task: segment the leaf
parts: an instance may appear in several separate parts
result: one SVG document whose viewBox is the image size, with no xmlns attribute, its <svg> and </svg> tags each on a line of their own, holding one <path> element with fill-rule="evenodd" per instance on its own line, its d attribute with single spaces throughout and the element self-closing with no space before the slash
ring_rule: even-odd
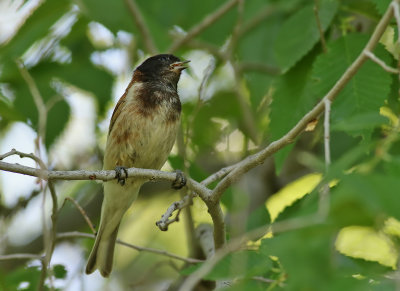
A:
<svg viewBox="0 0 400 291">
<path fill-rule="evenodd" d="M 378 109 L 382 106 L 390 91 L 391 77 L 383 71 L 381 67 L 371 61 L 367 61 L 352 78 L 336 98 L 332 105 L 331 116 L 331 122 L 333 129 L 336 126 L 345 131 L 354 135 L 362 135 L 366 137 L 370 136 L 372 130 L 376 125 L 376 116 L 373 123 L 365 117 L 380 113 Z M 368 40 L 368 36 L 357 34 L 352 34 L 343 37 L 330 44 L 328 53 L 318 57 L 315 63 L 311 77 L 314 81 L 307 90 L 322 97 L 330 90 L 340 77 L 361 52 Z M 384 61 L 388 63 L 390 59 L 388 54 L 380 45 L 376 48 L 375 53 Z M 356 122 L 357 123 L 354 127 L 350 122 Z M 344 126 L 343 123 L 347 123 L 348 127 Z"/>
<path fill-rule="evenodd" d="M 336 249 L 343 254 L 351 257 L 364 259 L 370 261 L 375 261 L 385 266 L 395 269 L 397 264 L 398 257 L 398 253 L 394 244 L 386 235 L 370 227 L 360 226 L 349 226 L 340 230 L 336 239 L 335 244 Z"/>
<path fill-rule="evenodd" d="M 111 99 L 112 93 L 113 77 L 103 69 L 94 65 L 90 60 L 91 56 L 94 51 L 94 48 L 89 41 L 86 35 L 87 28 L 89 20 L 82 18 L 80 18 L 71 30 L 70 34 L 61 41 L 61 44 L 67 47 L 72 52 L 72 59 L 70 63 L 57 66 L 53 64 L 53 73 L 55 77 L 57 77 L 66 82 L 84 90 L 92 93 L 96 96 L 96 100 L 99 106 L 99 114 L 103 115 L 107 102 Z"/>
<path fill-rule="evenodd" d="M 264 206 L 265 205 L 260 205 L 259 207 L 250 212 L 250 214 L 247 219 L 247 224 L 246 231 L 250 231 L 259 227 L 264 226 L 270 223 L 271 221 L 270 215 L 268 211 Z"/>
<path fill-rule="evenodd" d="M 392 1 L 390 0 L 369 0 L 374 3 L 377 9 L 380 14 L 384 14 L 387 9 L 389 5 Z"/>
<path fill-rule="evenodd" d="M 203 278 L 209 280 L 232 279 L 237 277 L 242 278 L 250 278 L 254 276 L 261 276 L 270 270 L 272 263 L 269 257 L 257 251 L 247 250 L 233 253 L 227 256 L 220 261 L 205 277 Z M 180 273 L 186 275 L 190 274 L 199 268 L 203 264 L 199 264 L 185 269 Z"/>
<path fill-rule="evenodd" d="M 67 270 L 66 270 L 64 265 L 63 265 L 57 264 L 59 265 L 54 265 L 53 268 L 55 278 L 59 279 L 63 279 L 66 278 L 67 272 Z"/>
<path fill-rule="evenodd" d="M 317 96 L 304 94 L 303 95 L 314 58 L 311 54 L 309 56 L 303 59 L 294 67 L 277 81 L 276 87 L 276 91 L 273 95 L 273 101 L 271 105 L 270 122 L 270 129 L 272 141 L 280 138 L 300 120 L 304 113 L 311 109 L 311 106 L 306 110 L 308 104 L 312 103 L 312 99 L 318 98 Z M 293 146 L 292 144 L 278 151 L 274 156 L 277 172 L 279 173 L 288 154 Z"/>
<path fill-rule="evenodd" d="M 283 24 L 278 36 L 274 45 L 278 63 L 284 72 L 288 71 L 291 67 L 306 55 L 314 46 L 320 38 L 320 35 L 313 9 L 314 3 L 299 10 L 293 15 Z M 338 5 L 336 1 L 324 0 L 326 1 L 320 1 L 319 10 L 319 17 L 323 31 L 326 31 L 336 13 Z"/>
<path fill-rule="evenodd" d="M 54 77 L 54 73 L 59 68 L 60 64 L 43 62 L 28 70 L 33 79 L 40 93 L 44 103 L 46 103 L 57 98 L 58 93 L 54 89 L 52 83 Z M 54 106 L 52 106 L 48 113 L 46 125 L 46 147 L 49 148 L 50 146 L 61 133 L 65 127 L 69 118 L 70 109 L 68 103 L 63 99 L 56 102 Z M 33 127 L 37 130 L 38 122 L 38 110 L 33 100 L 33 97 L 25 81 L 20 78 L 15 80 L 10 84 L 15 90 L 16 98 L 14 102 L 14 107 L 19 109 L 20 113 L 28 119 Z"/>
<path fill-rule="evenodd" d="M 324 290 L 367 290 L 368 280 L 358 280 L 352 277 L 356 269 L 352 266 L 345 267 L 339 264 L 341 256 L 334 252 L 332 241 L 335 236 L 335 229 L 328 225 L 318 225 L 294 230 L 276 235 L 272 238 L 262 240 L 260 248 L 260 252 L 265 255 L 276 256 L 281 264 L 284 271 L 285 282 L 285 290 L 306 290 L 315 291 L 320 290 L 321 286 L 324 286 Z"/>
<path fill-rule="evenodd" d="M 339 184 L 332 192 L 332 201 L 330 215 L 333 222 L 338 226 L 359 225 L 370 225 L 377 223 L 376 219 L 392 216 L 397 219 L 400 219 L 400 214 L 398 210 L 400 207 L 400 201 L 398 191 L 395 189 L 400 189 L 400 181 L 397 176 L 374 174 L 363 175 L 359 174 L 344 175 Z"/>
<path fill-rule="evenodd" d="M 1 52 L 0 57 L 0 61 L 3 65 L 6 62 L 12 62 L 23 54 L 33 43 L 47 35 L 53 24 L 57 21 L 66 13 L 67 13 L 71 3 L 67 0 L 60 0 L 54 1 L 44 1 L 25 22 L 12 39 L 7 44 L 0 46 Z"/>
<path fill-rule="evenodd" d="M 266 203 L 266 207 L 271 215 L 271 220 L 274 221 L 283 210 L 308 194 L 318 185 L 322 178 L 322 175 L 318 173 L 314 173 L 312 174 L 308 174 L 290 183 L 269 198 Z"/>
</svg>

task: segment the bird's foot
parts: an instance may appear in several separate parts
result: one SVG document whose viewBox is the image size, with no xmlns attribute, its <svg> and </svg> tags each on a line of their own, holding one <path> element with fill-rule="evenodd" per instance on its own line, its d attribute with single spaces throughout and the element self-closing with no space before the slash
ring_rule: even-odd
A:
<svg viewBox="0 0 400 291">
<path fill-rule="evenodd" d="M 127 178 L 128 178 L 128 172 L 126 168 L 122 166 L 118 166 L 115 168 L 117 181 L 121 186 L 124 186 Z"/>
<path fill-rule="evenodd" d="M 173 172 L 177 173 L 176 174 L 176 178 L 172 185 L 171 185 L 173 189 L 178 190 L 185 186 L 187 181 L 185 176 L 183 172 L 181 170 L 177 170 Z"/>
</svg>

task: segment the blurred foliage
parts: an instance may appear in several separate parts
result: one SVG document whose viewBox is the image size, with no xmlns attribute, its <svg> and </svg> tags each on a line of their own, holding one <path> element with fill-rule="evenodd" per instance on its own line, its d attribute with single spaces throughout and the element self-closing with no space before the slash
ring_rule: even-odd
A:
<svg viewBox="0 0 400 291">
<path fill-rule="evenodd" d="M 250 172 L 243 180 L 226 191 L 222 198 L 229 238 L 274 223 L 287 222 L 292 230 L 273 233 L 254 243 L 253 247 L 232 253 L 222 260 L 203 278 L 210 280 L 229 280 L 231 290 L 322 290 L 385 290 L 394 290 L 399 255 L 400 187 L 400 105 L 398 76 L 389 74 L 374 62 L 367 61 L 341 92 L 332 105 L 330 142 L 333 162 L 325 174 L 314 174 L 324 172 L 323 126 L 321 118 L 313 131 L 278 152 L 274 157 L 274 163 L 268 163 Z M 182 131 L 179 142 L 180 146 L 169 158 L 170 168 L 184 170 L 193 178 L 200 181 L 221 168 L 241 160 L 282 136 L 327 93 L 362 51 L 374 28 L 391 1 L 381 0 L 259 0 L 243 1 L 243 7 L 232 1 L 196 1 L 173 0 L 169 1 L 135 1 L 158 51 L 166 52 L 192 29 L 200 28 L 193 38 L 181 44 L 173 53 L 185 59 L 201 55 L 200 61 L 192 58 L 193 70 L 188 76 L 191 94 L 183 99 Z M 118 74 L 128 72 L 150 54 L 146 45 L 146 37 L 140 30 L 127 5 L 130 0 L 48 0 L 42 2 L 26 19 L 11 38 L 0 45 L 0 136 L 4 135 L 14 122 L 24 122 L 37 132 L 39 124 L 39 114 L 32 95 L 32 86 L 36 86 L 48 111 L 45 131 L 46 151 L 53 151 L 71 121 L 71 104 L 68 99 L 71 92 L 85 93 L 94 99 L 97 112 L 93 130 L 101 141 L 106 131 L 100 126 L 111 107 L 115 86 L 120 80 Z M 133 259 L 121 252 L 116 256 L 126 258 L 114 272 L 121 272 L 117 282 L 122 286 L 132 286 L 132 280 L 151 290 L 155 281 L 169 282 L 181 275 L 188 275 L 201 265 L 193 265 L 179 272 L 159 270 L 157 259 L 146 257 L 146 268 L 138 267 L 144 259 L 140 257 Z M 41 269 L 30 265 L 8 267 L 0 265 L 0 290 L 35 290 Z M 131 224 L 121 228 L 127 239 L 148 227 L 147 221 L 156 221 L 168 204 L 179 198 L 172 196 L 152 204 L 153 194 L 145 196 L 136 213 L 152 215 L 141 220 L 136 232 L 129 232 Z M 394 20 L 373 53 L 388 65 L 396 66 L 398 57 L 397 28 Z M 71 157 L 73 168 L 98 168 L 103 155 L 100 148 L 89 149 L 90 157 Z M 113 50 L 125 55 L 123 69 L 117 72 L 105 61 L 95 61 L 96 54 L 107 54 Z M 68 187 L 68 194 L 76 198 L 88 209 L 91 195 L 99 191 L 98 187 L 85 187 L 85 192 L 79 187 Z M 315 216 L 320 206 L 319 196 L 323 185 L 332 181 L 326 219 Z M 204 77 L 207 57 L 215 60 L 216 66 L 205 86 L 207 94 L 199 97 L 199 86 Z M 59 281 L 70 276 L 64 265 L 55 265 L 50 275 Z M 314 10 L 316 2 L 323 34 L 326 40 L 327 52 L 323 50 Z M 192 211 L 203 212 L 195 216 L 195 225 L 200 223 L 206 212 L 196 197 Z M 211 22 L 210 15 L 229 4 L 233 4 Z M 22 77 L 21 70 L 26 70 L 35 82 L 31 85 Z M 311 223 L 298 228 L 296 222 L 312 217 Z M 93 23 L 99 23 L 109 37 L 99 30 L 92 30 Z M 153 246 L 168 247 L 165 238 L 161 242 L 152 241 Z M 177 250 L 176 242 L 171 238 L 170 249 Z M 152 269 L 157 269 L 157 279 L 145 274 L 154 274 Z M 89 241 L 78 244 L 86 249 Z M 81 230 L 87 230 L 82 218 Z M 206 27 L 198 26 L 205 19 Z M 137 278 L 132 279 L 132 273 L 139 274 Z M 179 88 L 185 85 L 182 77 Z M 53 168 L 62 167 L 55 162 Z M 181 232 L 178 241 L 183 241 Z"/>
</svg>

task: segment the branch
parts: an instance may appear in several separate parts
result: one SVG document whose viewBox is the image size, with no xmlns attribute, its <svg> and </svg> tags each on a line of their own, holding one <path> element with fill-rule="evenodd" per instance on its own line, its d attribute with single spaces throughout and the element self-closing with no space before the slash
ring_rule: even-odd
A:
<svg viewBox="0 0 400 291">
<path fill-rule="evenodd" d="M 399 74 L 399 70 L 391 67 L 387 65 L 384 61 L 377 57 L 376 55 L 369 51 L 365 50 L 364 53 L 364 54 L 374 62 L 378 64 L 380 66 L 387 72 L 395 74 Z"/>
<path fill-rule="evenodd" d="M 139 8 L 135 0 L 125 0 L 125 2 L 128 7 L 129 12 L 132 14 L 132 17 L 143 39 L 144 43 L 144 44 L 147 49 L 152 55 L 157 54 L 158 51 L 156 47 L 150 32 L 143 18 Z"/>
<path fill-rule="evenodd" d="M 261 164 L 269 157 L 285 146 L 294 142 L 297 137 L 301 134 L 306 127 L 308 123 L 318 117 L 324 110 L 326 99 L 333 101 L 339 93 L 356 73 L 366 60 L 367 56 L 363 53 L 361 53 L 321 101 L 310 111 L 286 134 L 281 138 L 271 143 L 267 147 L 255 154 L 248 157 L 237 164 L 238 166 L 227 175 L 214 189 L 210 198 L 214 202 L 219 200 L 221 196 L 231 184 L 238 180 L 242 175 L 251 169 Z M 390 21 L 393 14 L 392 6 L 389 7 L 378 24 L 370 39 L 363 50 L 372 51 L 376 46 Z"/>
<path fill-rule="evenodd" d="M 198 24 L 190 29 L 186 34 L 186 35 L 174 41 L 168 50 L 171 53 L 173 53 L 190 40 L 199 34 L 219 19 L 238 3 L 239 0 L 231 0 L 226 2 L 216 10 L 212 13 L 207 16 Z"/>
<path fill-rule="evenodd" d="M 184 257 L 162 250 L 152 248 L 142 247 L 127 243 L 118 239 L 117 238 L 116 243 L 127 247 L 138 251 L 148 252 L 156 254 L 163 255 L 168 257 L 186 262 L 191 264 L 203 262 L 203 260 L 201 260 L 193 258 L 188 258 Z M 71 232 L 66 232 L 57 234 L 57 240 L 67 239 L 72 238 L 86 238 L 95 239 L 95 235 L 93 234 L 84 233 L 75 231 Z"/>
<path fill-rule="evenodd" d="M 192 201 L 191 197 L 190 195 L 186 195 L 183 199 L 177 202 L 174 202 L 161 217 L 161 220 L 157 221 L 156 224 L 158 228 L 162 231 L 166 231 L 168 230 L 168 226 L 173 223 L 179 221 L 179 216 L 182 209 L 190 205 Z M 178 210 L 177 214 L 176 215 L 173 219 L 169 219 L 176 210 Z"/>
<path fill-rule="evenodd" d="M 19 254 L 14 254 L 4 255 L 0 255 L 0 261 L 9 260 L 21 259 L 22 260 L 42 260 L 43 258 L 43 256 L 34 254 L 27 254 L 21 253 Z"/>
<path fill-rule="evenodd" d="M 0 170 L 12 172 L 37 177 L 46 180 L 96 180 L 107 181 L 116 179 L 116 174 L 115 170 L 85 171 L 87 170 L 59 171 L 44 170 L 21 165 L 19 164 L 13 164 L 1 161 L 0 162 Z M 128 177 L 135 177 L 147 179 L 151 181 L 160 180 L 164 180 L 172 182 L 176 180 L 176 173 L 167 172 L 151 169 L 129 168 L 128 170 Z M 212 192 L 203 185 L 190 178 L 187 178 L 186 186 L 191 190 L 198 194 L 203 200 L 208 198 Z"/>
<path fill-rule="evenodd" d="M 94 225 L 90 219 L 87 215 L 85 211 L 77 202 L 77 201 L 70 197 L 66 197 L 62 206 L 60 207 L 63 208 L 63 207 L 67 201 L 69 201 L 73 203 L 75 207 L 76 207 L 83 217 L 93 233 L 94 234 L 96 234 L 96 231 Z"/>
</svg>

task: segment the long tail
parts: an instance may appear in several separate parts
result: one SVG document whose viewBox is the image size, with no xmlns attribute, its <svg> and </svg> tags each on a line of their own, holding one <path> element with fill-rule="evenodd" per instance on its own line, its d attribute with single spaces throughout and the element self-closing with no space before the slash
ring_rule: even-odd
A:
<svg viewBox="0 0 400 291">
<path fill-rule="evenodd" d="M 90 255 L 88 261 L 86 268 L 86 274 L 93 273 L 98 268 L 103 277 L 108 277 L 111 272 L 112 268 L 114 254 L 114 250 L 117 236 L 119 227 L 119 224 L 108 237 L 104 237 L 104 228 L 100 228 L 99 232 L 97 234 L 95 243 Z"/>
<path fill-rule="evenodd" d="M 123 216 L 134 200 L 136 199 L 140 186 L 134 184 L 122 186 L 112 181 L 104 183 L 104 199 L 102 207 L 100 225 L 93 248 L 89 257 L 86 269 L 86 274 L 91 274 L 98 268 L 103 277 L 108 277 L 111 272 L 113 264 L 114 250 L 120 223 Z"/>
</svg>

